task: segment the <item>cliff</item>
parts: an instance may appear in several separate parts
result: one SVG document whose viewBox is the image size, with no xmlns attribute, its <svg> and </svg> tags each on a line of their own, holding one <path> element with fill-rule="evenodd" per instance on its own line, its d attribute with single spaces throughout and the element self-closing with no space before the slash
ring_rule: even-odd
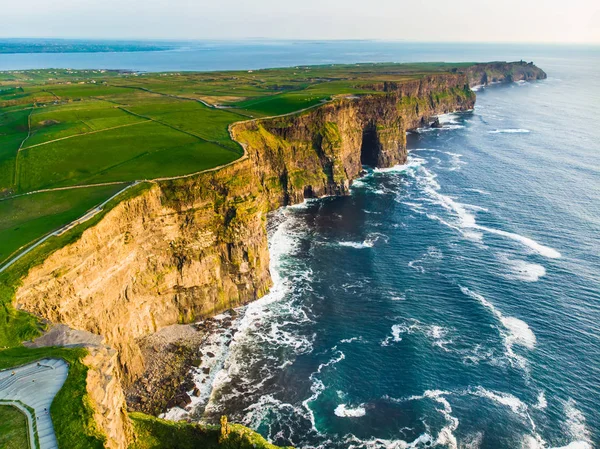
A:
<svg viewBox="0 0 600 449">
<path fill-rule="evenodd" d="M 79 240 L 56 251 L 29 272 L 16 293 L 16 306 L 53 322 L 102 335 L 106 343 L 116 350 L 123 383 L 129 386 L 144 371 L 144 361 L 137 341 L 173 323 L 189 323 L 262 297 L 271 287 L 266 227 L 268 212 L 282 206 L 325 195 L 347 195 L 353 179 L 359 177 L 363 163 L 384 168 L 406 161 L 406 131 L 429 123 L 433 115 L 474 108 L 475 95 L 468 86 L 483 79 L 480 70 L 466 73 L 444 73 L 426 76 L 406 82 L 381 82 L 371 87 L 379 93 L 358 97 L 343 97 L 300 114 L 238 123 L 231 127 L 231 135 L 244 146 L 247 155 L 227 168 L 186 178 L 156 182 L 142 194 L 117 205 L 97 224 L 84 232 Z M 119 415 L 125 406 L 122 391 L 112 403 L 101 397 L 97 402 L 110 404 L 97 420 L 109 437 L 110 447 L 124 448 L 130 433 L 115 430 L 112 415 Z"/>
<path fill-rule="evenodd" d="M 467 68 L 465 72 L 468 78 L 470 87 L 482 85 L 484 86 L 495 83 L 506 83 L 520 81 L 542 80 L 547 78 L 546 73 L 531 62 L 517 61 L 519 62 L 496 62 L 477 64 Z"/>
</svg>

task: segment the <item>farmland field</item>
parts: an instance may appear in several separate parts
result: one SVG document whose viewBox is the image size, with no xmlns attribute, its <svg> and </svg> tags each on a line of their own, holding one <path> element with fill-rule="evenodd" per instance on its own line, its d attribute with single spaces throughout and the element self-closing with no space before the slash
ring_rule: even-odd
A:
<svg viewBox="0 0 600 449">
<path fill-rule="evenodd" d="M 191 174 L 232 162 L 244 154 L 241 146 L 230 138 L 229 126 L 236 121 L 291 113 L 319 105 L 341 95 L 382 95 L 371 87 L 375 82 L 417 79 L 428 73 L 449 70 L 459 65 L 435 64 L 369 64 L 299 67 L 250 71 L 187 73 L 136 73 L 123 71 L 58 69 L 0 72 L 0 263 L 50 232 L 76 219 L 132 182 Z"/>
</svg>

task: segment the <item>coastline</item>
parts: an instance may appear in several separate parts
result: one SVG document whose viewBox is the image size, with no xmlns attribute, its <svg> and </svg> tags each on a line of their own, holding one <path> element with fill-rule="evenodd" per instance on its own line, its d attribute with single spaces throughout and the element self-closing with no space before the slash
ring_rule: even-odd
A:
<svg viewBox="0 0 600 449">
<path fill-rule="evenodd" d="M 304 166 L 300 177 L 287 179 L 293 172 L 284 166 L 285 179 L 282 174 L 275 185 L 263 184 L 269 188 L 266 196 L 257 200 L 266 202 L 257 206 L 261 214 L 280 206 L 296 203 L 308 197 L 331 195 L 347 195 L 351 182 L 361 171 L 361 155 L 355 151 L 360 146 L 357 139 L 361 138 L 360 131 L 353 130 L 348 145 L 351 151 L 347 153 L 345 147 L 334 148 L 334 154 L 340 150 L 349 163 L 342 178 L 334 171 L 334 180 L 330 180 L 321 174 L 323 161 L 315 158 L 311 153 L 306 153 L 311 147 L 305 146 L 304 141 L 311 141 L 310 127 L 314 127 L 314 123 L 333 119 L 342 121 L 345 114 L 349 114 L 358 109 L 362 115 L 361 120 L 372 122 L 366 124 L 369 131 L 373 121 L 385 118 L 375 129 L 390 130 L 391 134 L 381 133 L 376 135 L 380 143 L 366 149 L 367 152 L 374 151 L 378 160 L 377 165 L 385 167 L 405 160 L 404 131 L 407 127 L 406 122 L 399 130 L 397 117 L 386 117 L 386 98 L 395 99 L 391 96 L 378 100 L 370 98 L 355 100 L 338 100 L 338 104 L 321 105 L 308 113 L 282 117 L 260 121 L 261 125 L 257 126 L 255 122 L 239 124 L 245 139 L 250 139 L 255 158 L 259 160 L 267 154 L 267 162 L 272 164 L 272 168 L 261 164 L 259 168 L 269 174 L 268 169 L 272 169 L 274 175 L 281 171 L 281 163 L 268 152 L 275 152 L 278 145 L 289 146 L 291 156 L 296 151 L 313 159 L 315 166 Z M 264 215 L 255 216 L 256 207 L 251 203 L 240 209 L 239 202 L 225 203 L 223 216 L 228 217 L 227 209 L 235 205 L 233 218 L 253 220 L 250 227 L 243 229 L 249 223 L 244 221 L 235 222 L 235 232 L 249 232 L 252 236 L 252 240 L 247 240 L 248 236 L 236 234 L 226 235 L 226 256 L 217 256 L 229 259 L 236 279 L 225 279 L 224 287 L 234 284 L 239 288 L 247 278 L 244 291 L 240 290 L 236 298 L 229 291 L 229 302 L 215 304 L 199 304 L 203 308 L 188 310 L 184 316 L 177 310 L 151 311 L 152 316 L 150 320 L 155 330 L 175 321 L 193 321 L 194 316 L 218 313 L 225 309 L 252 301 L 263 295 L 271 284 L 271 277 L 265 269 L 264 264 L 268 259 L 264 229 Z M 115 219 L 121 226 L 126 224 L 137 211 L 144 215 L 148 212 L 152 215 L 177 217 L 166 208 L 180 212 L 202 210 L 197 206 L 206 201 L 207 192 L 205 182 L 212 186 L 216 183 L 224 183 L 231 192 L 226 190 L 225 201 L 237 200 L 231 183 L 233 179 L 239 184 L 236 174 L 242 174 L 241 180 L 245 180 L 244 176 L 252 174 L 249 179 L 255 176 L 257 168 L 245 158 L 242 162 L 238 159 L 235 164 L 200 175 L 197 179 L 181 179 L 165 181 L 160 187 L 167 200 L 157 197 L 160 193 L 156 187 L 150 193 L 120 205 L 106 215 L 106 219 Z M 49 269 L 55 261 L 62 265 L 71 263 L 60 258 L 68 252 L 70 257 L 78 258 L 77 248 L 87 252 L 84 246 L 89 242 L 114 240 L 104 232 L 122 234 L 122 228 L 112 229 L 113 224 L 104 219 L 91 233 L 86 231 L 81 241 L 66 249 L 57 251 L 41 266 L 32 270 L 25 284 L 17 294 L 19 304 L 27 303 L 27 290 L 34 284 L 30 282 L 42 273 L 41 282 L 46 283 L 44 270 Z M 140 324 L 134 323 L 128 328 L 121 328 L 115 331 L 109 329 L 106 334 L 110 337 L 109 343 L 118 345 L 121 363 L 127 363 L 125 373 L 136 373 L 140 349 L 136 348 L 134 340 L 129 339 L 130 329 L 143 335 L 148 333 L 147 324 L 142 324 L 143 316 L 134 317 Z M 438 105 L 438 112 L 448 112 L 456 109 L 457 102 L 463 110 L 472 107 L 470 96 L 453 98 L 443 97 L 445 102 L 434 104 L 431 109 L 407 116 L 409 124 L 426 124 L 432 114 L 428 113 Z M 25 306 L 29 311 L 31 307 L 43 307 L 41 315 L 58 313 L 66 315 L 50 319 L 60 322 L 66 318 L 77 318 L 75 314 L 62 310 L 54 309 L 48 299 L 54 295 L 52 286 L 46 299 L 47 304 L 30 304 Z M 197 297 L 194 289 L 180 289 L 177 293 L 178 307 L 189 307 Z M 110 316 L 98 316 L 103 320 L 93 324 L 96 330 L 100 329 L 100 333 L 105 333 L 101 328 L 106 325 L 112 325 L 112 315 L 128 316 L 128 312 L 111 309 L 110 303 L 103 303 L 110 311 Z M 145 230 L 146 223 L 141 223 L 141 229 L 135 231 L 134 244 L 136 246 L 153 233 Z M 188 270 L 187 266 L 189 258 L 187 243 L 183 242 L 181 250 L 183 263 L 178 269 L 181 275 Z M 125 287 L 124 294 L 131 305 L 135 304 L 135 295 L 140 294 L 139 287 Z M 248 198 L 248 188 L 254 181 L 250 180 L 246 185 L 236 184 L 235 188 Z M 112 255 L 98 255 L 98 262 L 112 260 Z M 164 222 L 155 224 L 162 230 L 174 228 L 173 224 L 165 226 Z M 121 290 L 127 283 L 117 278 L 113 279 L 109 281 L 118 283 Z M 58 280 L 56 287 L 65 282 L 75 284 L 66 277 Z M 381 87 L 395 92 L 400 87 L 393 85 Z M 210 239 L 202 243 L 202 251 L 211 246 Z M 104 272 L 103 267 L 93 267 L 92 274 Z M 252 140 L 259 135 L 262 140 L 265 134 L 270 141 Z M 151 247 L 154 254 L 159 254 L 156 246 L 138 245 Z M 261 271 L 257 272 L 251 264 L 261 265 Z M 336 134 L 326 137 L 335 143 Z M 202 227 L 202 222 L 198 222 L 192 230 Z M 247 210 L 252 212 L 247 218 L 242 215 Z M 98 282 L 85 281 L 97 288 Z M 127 213 L 125 217 L 118 219 L 118 213 Z M 160 302 L 162 308 L 174 306 Z M 359 130 L 366 125 L 362 122 L 358 122 Z M 390 108 L 396 108 L 396 104 L 390 100 Z M 86 323 L 78 322 L 75 326 L 86 326 Z M 121 258 L 124 263 L 129 263 L 131 259 Z M 95 314 L 104 311 L 95 309 L 91 306 Z M 317 131 L 327 133 L 329 129 L 325 128 Z M 223 204 L 218 197 L 214 204 Z M 197 235 L 190 235 L 194 239 L 197 246 Z M 57 282 L 56 277 L 52 277 L 51 284 Z M 108 294 L 112 288 L 103 288 Z M 269 180 L 262 174 L 264 183 Z M 67 304 L 78 305 L 74 302 L 67 301 Z M 253 245 L 246 249 L 248 241 Z M 254 258 L 259 252 L 261 259 Z M 286 142 L 297 142 L 299 137 L 301 144 Z M 292 159 L 287 164 L 297 162 Z M 436 83 L 428 78 L 427 82 Z M 254 202 L 258 197 L 252 196 Z M 215 297 L 220 293 L 215 291 Z"/>
</svg>

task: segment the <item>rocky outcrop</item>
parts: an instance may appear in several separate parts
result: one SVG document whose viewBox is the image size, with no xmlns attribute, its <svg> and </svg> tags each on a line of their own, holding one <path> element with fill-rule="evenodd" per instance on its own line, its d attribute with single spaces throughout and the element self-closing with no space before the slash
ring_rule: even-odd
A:
<svg viewBox="0 0 600 449">
<path fill-rule="evenodd" d="M 173 323 L 188 323 L 262 297 L 271 287 L 266 227 L 268 212 L 282 206 L 300 202 L 309 197 L 348 194 L 352 180 L 360 176 L 362 164 L 385 167 L 406 162 L 406 131 L 429 123 L 434 115 L 473 108 L 475 96 L 468 87 L 477 72 L 428 75 L 408 81 L 373 84 L 376 94 L 338 99 L 301 114 L 239 123 L 231 127 L 232 136 L 244 145 L 247 156 L 223 169 L 180 179 L 156 182 L 143 193 L 116 206 L 97 224 L 84 232 L 77 241 L 56 251 L 26 276 L 16 294 L 16 306 L 49 320 L 103 336 L 106 343 L 116 350 L 114 365 L 90 355 L 88 383 L 92 385 L 90 393 L 98 407 L 97 419 L 115 443 L 110 447 L 125 448 L 129 437 L 127 424 L 122 417 L 122 394 L 117 379 L 129 386 L 144 370 L 144 360 L 137 340 Z"/>
<path fill-rule="evenodd" d="M 528 81 L 546 79 L 547 77 L 546 73 L 531 62 L 517 61 L 519 62 L 496 62 L 477 64 L 470 67 L 465 70 L 469 83 L 471 87 L 482 85 L 483 86 L 495 83 L 506 83 L 520 81 Z"/>
<path fill-rule="evenodd" d="M 198 350 L 210 330 L 205 327 L 192 324 L 183 325 L 175 324 L 164 328 L 153 334 L 142 338 L 137 341 L 145 361 L 144 373 L 130 386 L 125 391 L 129 411 L 143 412 L 150 415 L 157 416 L 176 404 L 189 401 L 188 391 L 193 390 L 195 394 L 199 394 L 188 374 L 193 367 L 200 367 L 202 360 Z"/>
<path fill-rule="evenodd" d="M 83 361 L 88 368 L 86 383 L 88 395 L 94 410 L 94 419 L 99 429 L 106 437 L 105 448 L 110 449 L 120 449 L 127 448 L 133 436 L 133 429 L 127 413 L 127 408 L 125 398 L 121 384 L 121 375 L 116 350 L 102 346 L 87 347 L 89 353 Z"/>
</svg>

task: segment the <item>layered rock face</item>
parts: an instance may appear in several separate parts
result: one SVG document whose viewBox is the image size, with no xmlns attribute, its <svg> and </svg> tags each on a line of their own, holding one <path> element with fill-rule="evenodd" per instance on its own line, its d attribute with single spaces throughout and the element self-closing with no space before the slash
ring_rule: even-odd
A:
<svg viewBox="0 0 600 449">
<path fill-rule="evenodd" d="M 49 320 L 104 336 L 106 343 L 116 350 L 123 383 L 129 384 L 144 371 L 144 361 L 136 340 L 174 323 L 188 323 L 259 298 L 271 287 L 266 227 L 267 213 L 281 206 L 300 202 L 309 197 L 348 194 L 352 180 L 360 176 L 362 164 L 384 167 L 406 162 L 406 131 L 428 122 L 433 115 L 452 111 L 472 109 L 475 100 L 466 75 L 457 73 L 427 76 L 409 83 L 385 83 L 373 86 L 382 93 L 356 98 L 341 98 L 301 114 L 236 124 L 231 127 L 232 136 L 244 145 L 247 156 L 226 168 L 181 179 L 156 182 L 145 192 L 116 206 L 95 226 L 85 231 L 79 240 L 58 250 L 29 272 L 16 294 L 16 306 Z M 115 419 L 125 407 L 122 392 L 110 396 L 121 405 L 112 402 L 95 391 L 98 403 L 106 404 L 97 420 L 116 447 L 125 447 L 130 435 L 126 429 L 119 433 Z M 91 357 L 90 364 L 100 366 Z"/>
<path fill-rule="evenodd" d="M 527 63 L 523 61 L 509 63 L 505 62 L 494 62 L 474 65 L 466 69 L 467 74 L 470 86 L 485 85 L 496 83 L 504 83 L 520 81 L 528 81 L 546 79 L 547 77 L 546 73 L 531 62 Z"/>
</svg>

